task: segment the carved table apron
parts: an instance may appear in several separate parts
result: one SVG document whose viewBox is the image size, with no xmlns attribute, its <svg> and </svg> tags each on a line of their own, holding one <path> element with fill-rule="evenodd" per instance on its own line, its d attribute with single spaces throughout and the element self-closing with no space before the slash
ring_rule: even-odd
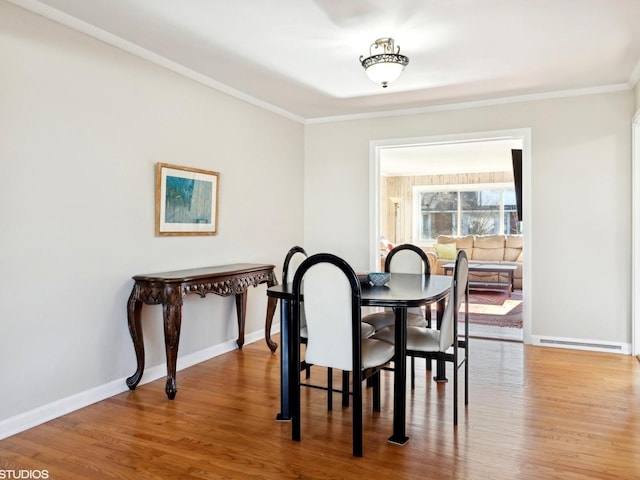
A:
<svg viewBox="0 0 640 480">
<path fill-rule="evenodd" d="M 239 348 L 243 347 L 246 310 L 246 292 L 249 287 L 264 283 L 270 287 L 278 284 L 274 271 L 274 265 L 250 264 L 232 264 L 144 275 L 137 275 L 132 278 L 135 282 L 127 306 L 128 324 L 137 359 L 137 368 L 134 374 L 126 380 L 128 387 L 133 391 L 140 381 L 143 373 L 145 356 L 141 323 L 141 313 L 142 305 L 163 304 L 164 333 L 167 365 L 167 378 L 165 391 L 169 399 L 174 399 L 177 392 L 176 367 L 181 321 L 181 311 L 184 296 L 190 293 L 198 293 L 203 299 L 208 292 L 223 296 L 235 295 L 239 336 L 237 342 Z M 276 300 L 268 304 L 266 324 L 270 326 L 269 315 L 273 316 Z"/>
</svg>

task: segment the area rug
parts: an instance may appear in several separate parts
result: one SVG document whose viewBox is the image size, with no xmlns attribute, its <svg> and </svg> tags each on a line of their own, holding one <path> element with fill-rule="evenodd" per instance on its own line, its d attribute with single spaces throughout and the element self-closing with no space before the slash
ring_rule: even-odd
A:
<svg viewBox="0 0 640 480">
<path fill-rule="evenodd" d="M 513 328 L 522 328 L 522 314 L 523 310 L 522 291 L 515 291 L 509 296 L 507 292 L 493 291 L 471 291 L 469 295 L 469 320 L 470 324 Z M 461 313 L 464 313 L 464 304 L 461 307 Z"/>
</svg>

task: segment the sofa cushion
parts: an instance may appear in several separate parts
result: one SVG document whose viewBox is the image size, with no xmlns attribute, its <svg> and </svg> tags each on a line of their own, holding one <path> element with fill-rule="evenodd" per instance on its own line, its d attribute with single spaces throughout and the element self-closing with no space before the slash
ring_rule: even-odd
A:
<svg viewBox="0 0 640 480">
<path fill-rule="evenodd" d="M 436 251 L 437 258 L 441 259 L 454 260 L 456 259 L 457 252 L 456 243 L 448 243 L 446 244 L 435 244 L 434 247 L 435 253 Z"/>
<path fill-rule="evenodd" d="M 501 261 L 504 259 L 505 237 L 500 235 L 490 235 L 486 236 L 476 236 L 475 239 L 472 253 L 471 260 L 492 261 Z"/>
<path fill-rule="evenodd" d="M 458 250 L 464 250 L 468 258 L 471 259 L 472 252 L 474 243 L 474 237 L 471 235 L 458 237 L 454 236 L 444 235 L 439 235 L 437 239 L 437 244 L 444 244 L 455 243 Z"/>
<path fill-rule="evenodd" d="M 521 257 L 523 249 L 523 237 L 520 235 L 507 235 L 505 243 L 504 260 L 509 261 L 522 261 Z"/>
</svg>

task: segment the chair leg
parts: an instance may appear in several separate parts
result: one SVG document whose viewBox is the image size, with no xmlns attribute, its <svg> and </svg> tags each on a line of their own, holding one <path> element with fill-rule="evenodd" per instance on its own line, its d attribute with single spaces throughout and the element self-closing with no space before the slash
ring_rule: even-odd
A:
<svg viewBox="0 0 640 480">
<path fill-rule="evenodd" d="M 464 389 L 465 387 L 465 405 L 468 405 L 468 373 L 469 369 L 468 362 L 467 346 L 465 346 L 465 364 L 464 368 L 465 382 Z M 468 341 L 467 344 L 468 346 Z"/>
<path fill-rule="evenodd" d="M 415 389 L 415 357 L 413 356 L 411 356 L 411 388 L 412 390 Z"/>
<path fill-rule="evenodd" d="M 349 405 L 349 372 L 347 371 L 343 371 L 342 374 L 342 406 L 344 407 L 348 407 Z"/>
<path fill-rule="evenodd" d="M 305 378 L 308 379 L 310 378 L 310 374 L 311 364 L 309 364 L 304 360 L 302 360 L 300 365 L 300 369 L 301 371 L 305 371 Z"/>
<path fill-rule="evenodd" d="M 377 371 L 373 376 L 369 377 L 373 386 L 373 412 L 381 412 L 381 378 L 380 371 Z"/>
<path fill-rule="evenodd" d="M 327 395 L 328 393 L 327 402 L 327 409 L 328 411 L 332 411 L 332 407 L 333 403 L 332 401 L 333 393 L 333 373 L 332 368 L 327 368 Z"/>
<path fill-rule="evenodd" d="M 353 456 L 359 457 L 363 457 L 363 430 L 362 407 L 362 381 L 353 381 L 353 396 L 354 398 L 352 412 L 352 432 Z M 354 375 L 358 375 L 356 372 Z"/>
<path fill-rule="evenodd" d="M 458 423 L 458 368 L 459 370 L 458 361 L 457 346 L 454 341 L 454 352 L 453 359 L 454 357 L 453 368 L 453 405 L 453 423 L 456 427 Z"/>
<path fill-rule="evenodd" d="M 464 343 L 465 375 L 465 405 L 468 405 L 468 384 L 469 362 L 469 334 L 468 311 L 469 306 L 468 293 L 468 287 L 465 291 L 465 304 L 464 327 Z"/>
</svg>

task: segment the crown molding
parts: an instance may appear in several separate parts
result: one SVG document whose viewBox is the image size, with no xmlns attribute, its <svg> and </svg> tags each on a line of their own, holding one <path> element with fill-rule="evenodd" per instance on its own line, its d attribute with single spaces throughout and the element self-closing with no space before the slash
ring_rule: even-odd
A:
<svg viewBox="0 0 640 480">
<path fill-rule="evenodd" d="M 630 88 L 634 89 L 640 80 L 640 60 L 639 60 L 634 69 L 629 79 L 629 84 Z"/>
<path fill-rule="evenodd" d="M 516 96 L 504 97 L 482 100 L 457 103 L 453 103 L 430 106 L 405 109 L 328 117 L 324 117 L 305 120 L 305 124 L 315 124 L 378 118 L 387 117 L 409 115 L 475 108 L 514 103 L 518 103 L 560 98 L 607 93 L 630 90 L 632 88 L 627 84 L 615 84 L 602 86 L 540 93 Z"/>
</svg>

